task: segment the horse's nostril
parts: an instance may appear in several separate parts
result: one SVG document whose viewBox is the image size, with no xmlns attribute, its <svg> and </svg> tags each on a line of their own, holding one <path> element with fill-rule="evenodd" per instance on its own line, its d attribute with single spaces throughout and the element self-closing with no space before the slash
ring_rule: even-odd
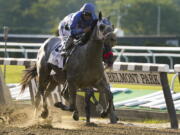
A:
<svg viewBox="0 0 180 135">
<path fill-rule="evenodd" d="M 106 25 L 101 24 L 99 27 L 99 28 L 101 31 L 104 30 L 105 26 Z"/>
</svg>

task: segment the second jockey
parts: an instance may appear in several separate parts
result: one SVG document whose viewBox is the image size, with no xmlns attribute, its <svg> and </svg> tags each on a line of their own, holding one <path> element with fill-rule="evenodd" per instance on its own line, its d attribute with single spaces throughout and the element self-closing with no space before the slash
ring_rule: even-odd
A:
<svg viewBox="0 0 180 135">
<path fill-rule="evenodd" d="M 92 27 L 93 22 L 97 19 L 97 17 L 95 13 L 95 5 L 91 3 L 85 3 L 80 10 L 74 13 L 72 13 L 67 16 L 60 22 L 58 27 L 59 35 L 59 36 L 61 39 L 63 47 L 63 51 L 61 53 L 62 55 L 67 54 L 67 50 L 72 47 L 74 38 L 75 39 L 77 39 L 82 36 L 81 35 L 90 31 Z"/>
</svg>

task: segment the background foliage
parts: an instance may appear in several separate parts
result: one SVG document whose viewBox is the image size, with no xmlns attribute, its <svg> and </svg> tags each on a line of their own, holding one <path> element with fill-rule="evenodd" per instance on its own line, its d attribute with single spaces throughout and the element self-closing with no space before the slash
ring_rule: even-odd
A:
<svg viewBox="0 0 180 135">
<path fill-rule="evenodd" d="M 111 15 L 111 20 L 115 26 L 120 27 L 124 30 L 127 35 L 131 35 L 135 34 L 142 35 L 152 35 L 157 33 L 157 26 L 158 10 L 159 6 L 161 10 L 160 20 L 161 20 L 160 26 L 161 34 L 167 35 L 178 35 L 180 32 L 180 0 L 95 0 L 36 0 L 0 0 L 0 25 L 1 31 L 3 26 L 9 26 L 11 33 L 27 33 L 49 34 L 54 32 L 57 28 L 58 24 L 63 17 L 72 12 L 79 10 L 82 5 L 86 2 L 91 2 L 97 5 L 97 11 L 102 10 L 105 16 Z"/>
</svg>

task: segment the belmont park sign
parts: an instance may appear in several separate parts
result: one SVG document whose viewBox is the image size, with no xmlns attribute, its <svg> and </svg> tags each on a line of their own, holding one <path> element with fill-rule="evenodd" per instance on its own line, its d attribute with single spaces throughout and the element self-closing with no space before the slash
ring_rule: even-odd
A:
<svg viewBox="0 0 180 135">
<path fill-rule="evenodd" d="M 107 71 L 106 73 L 106 77 L 109 82 L 112 83 L 120 83 L 131 84 L 135 84 L 152 85 L 161 85 L 160 77 L 159 73 L 155 72 L 139 72 L 123 71 Z"/>
</svg>

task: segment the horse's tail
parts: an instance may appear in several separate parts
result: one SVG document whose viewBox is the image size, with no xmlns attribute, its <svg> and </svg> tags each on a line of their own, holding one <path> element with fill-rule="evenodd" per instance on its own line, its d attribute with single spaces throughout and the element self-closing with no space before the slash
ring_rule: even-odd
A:
<svg viewBox="0 0 180 135">
<path fill-rule="evenodd" d="M 24 74 L 20 84 L 21 84 L 21 93 L 23 93 L 26 87 L 27 87 L 31 80 L 37 76 L 37 70 L 36 65 L 35 65 L 31 67 L 25 70 L 24 69 Z"/>
</svg>

